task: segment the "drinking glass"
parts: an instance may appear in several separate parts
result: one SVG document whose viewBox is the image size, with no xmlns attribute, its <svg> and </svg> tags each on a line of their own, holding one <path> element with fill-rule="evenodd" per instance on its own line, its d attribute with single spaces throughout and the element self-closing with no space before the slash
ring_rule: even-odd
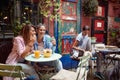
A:
<svg viewBox="0 0 120 80">
<path fill-rule="evenodd" d="M 40 56 L 40 51 L 39 50 L 35 50 L 34 52 L 34 56 L 35 58 L 39 58 Z"/>
</svg>

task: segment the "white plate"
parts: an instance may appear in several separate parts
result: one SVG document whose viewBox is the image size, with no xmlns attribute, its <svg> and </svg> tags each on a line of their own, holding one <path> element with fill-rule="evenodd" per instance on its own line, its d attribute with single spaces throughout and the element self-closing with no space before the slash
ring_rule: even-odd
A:
<svg viewBox="0 0 120 80">
<path fill-rule="evenodd" d="M 37 58 L 33 55 L 32 56 L 33 58 Z M 41 56 L 40 54 L 39 59 Z"/>
</svg>

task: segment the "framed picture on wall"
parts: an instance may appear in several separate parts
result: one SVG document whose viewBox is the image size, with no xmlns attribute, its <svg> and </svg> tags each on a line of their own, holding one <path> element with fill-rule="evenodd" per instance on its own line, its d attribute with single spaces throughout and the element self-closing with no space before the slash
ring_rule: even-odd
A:
<svg viewBox="0 0 120 80">
<path fill-rule="evenodd" d="M 97 11 L 96 16 L 99 16 L 104 17 L 105 15 L 105 8 L 102 6 L 98 6 L 98 10 Z"/>
<path fill-rule="evenodd" d="M 62 16 L 61 14 L 61 19 L 68 20 L 76 20 L 77 19 L 76 15 L 77 17 L 77 7 L 76 9 L 77 5 L 76 4 L 78 3 L 69 2 L 63 1 L 62 4 L 62 8 L 61 12 Z"/>
<path fill-rule="evenodd" d="M 75 29 L 76 31 L 77 22 L 73 20 L 74 21 L 70 20 L 63 20 L 62 23 L 61 32 L 64 33 L 62 34 L 71 32 L 75 33 L 76 32 Z"/>
<path fill-rule="evenodd" d="M 95 20 L 94 26 L 95 32 L 97 30 L 104 31 L 104 20 Z"/>
<path fill-rule="evenodd" d="M 62 15 L 63 15 L 76 16 L 77 12 L 76 14 L 76 6 L 77 8 L 76 3 L 68 2 L 63 1 L 62 4 Z"/>
</svg>

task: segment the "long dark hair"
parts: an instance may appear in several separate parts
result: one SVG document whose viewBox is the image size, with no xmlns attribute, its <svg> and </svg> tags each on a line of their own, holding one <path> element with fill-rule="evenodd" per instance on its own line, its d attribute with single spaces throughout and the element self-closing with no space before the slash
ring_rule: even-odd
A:
<svg viewBox="0 0 120 80">
<path fill-rule="evenodd" d="M 22 28 L 20 32 L 20 35 L 23 37 L 25 44 L 26 45 L 30 39 L 30 31 L 33 26 L 33 28 L 35 27 L 31 24 L 25 24 Z"/>
</svg>

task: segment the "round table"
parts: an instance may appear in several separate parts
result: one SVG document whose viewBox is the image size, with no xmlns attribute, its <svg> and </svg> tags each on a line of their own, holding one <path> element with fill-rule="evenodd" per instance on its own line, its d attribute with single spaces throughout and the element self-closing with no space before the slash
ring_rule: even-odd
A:
<svg viewBox="0 0 120 80">
<path fill-rule="evenodd" d="M 104 66 L 103 74 L 107 70 L 108 67 L 111 64 L 111 62 L 113 62 L 113 60 L 115 60 L 115 59 L 117 55 L 120 55 L 120 48 L 118 48 L 116 47 L 116 48 L 107 48 L 106 46 L 105 48 L 102 49 L 96 49 L 96 51 L 98 54 L 99 52 L 107 56 L 105 56 L 105 60 L 107 58 L 108 59 L 109 57 L 110 61 L 109 62 L 107 62 L 107 64 Z M 99 63 L 96 65 L 99 66 L 99 68 L 101 67 L 99 65 L 102 65 L 100 63 L 102 63 L 100 62 L 101 60 L 99 60 Z M 120 62 L 118 61 L 118 64 L 120 64 Z M 109 56 L 113 54 L 113 56 Z M 98 55 L 97 57 L 99 57 Z M 114 67 L 115 67 L 115 64 Z M 99 58 L 98 58 L 99 59 Z M 98 60 L 97 61 L 98 61 Z"/>
<path fill-rule="evenodd" d="M 112 49 L 106 48 L 102 48 L 104 49 L 94 49 L 97 51 L 101 52 L 105 52 L 110 53 L 108 52 L 112 53 L 116 52 L 120 52 L 120 48 L 113 49 L 111 48 Z"/>
<path fill-rule="evenodd" d="M 60 54 L 54 53 L 48 58 L 46 58 L 42 55 L 41 54 L 39 58 L 35 58 L 34 55 L 35 54 L 31 54 L 25 57 L 25 60 L 33 62 L 45 62 L 54 61 L 60 59 L 62 56 Z"/>
<path fill-rule="evenodd" d="M 35 58 L 33 53 L 25 57 L 25 60 L 32 62 L 44 62 L 42 63 L 47 62 L 49 62 L 59 60 L 62 56 L 61 55 L 57 53 L 53 53 L 49 58 L 45 58 L 44 55 L 40 55 L 40 57 L 39 58 Z M 39 76 L 44 75 L 50 73 L 48 72 L 52 72 L 50 71 L 54 69 L 56 73 L 56 69 L 57 67 L 55 63 L 54 66 L 55 64 L 54 68 L 52 68 L 48 67 L 51 69 L 49 69 L 45 67 L 43 67 L 39 68 L 43 71 L 44 69 L 44 73 L 46 70 L 46 73 L 44 74 L 40 71 L 39 70 L 35 70 L 39 73 L 41 74 L 38 74 Z M 42 78 L 41 76 L 40 78 Z M 50 62 L 50 64 L 51 64 L 51 63 Z M 35 69 L 36 69 L 36 68 L 35 67 Z"/>
</svg>

